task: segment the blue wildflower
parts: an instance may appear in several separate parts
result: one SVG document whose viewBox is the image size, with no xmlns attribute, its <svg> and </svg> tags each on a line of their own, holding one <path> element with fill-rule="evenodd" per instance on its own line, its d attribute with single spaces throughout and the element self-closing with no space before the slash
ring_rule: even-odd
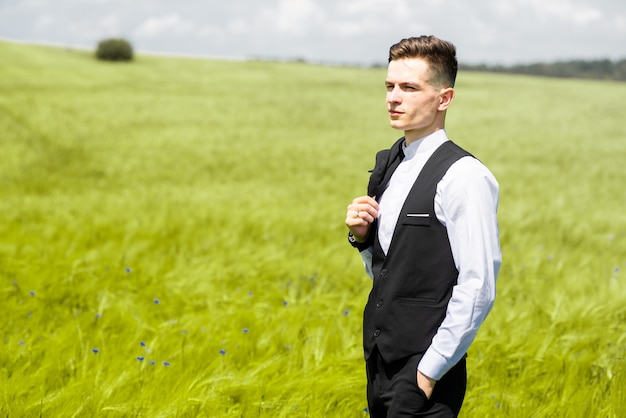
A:
<svg viewBox="0 0 626 418">
<path fill-rule="evenodd" d="M 92 351 L 94 354 L 98 354 L 99 353 L 99 349 L 97 348 L 93 348 Z"/>
<path fill-rule="evenodd" d="M 137 359 L 139 361 L 144 361 L 145 357 L 143 356 L 138 356 Z"/>
<path fill-rule="evenodd" d="M 245 334 L 249 333 L 249 329 L 248 328 L 244 328 L 243 327 L 242 332 Z"/>
<path fill-rule="evenodd" d="M 150 361 L 150 365 L 154 366 L 156 363 L 156 361 L 152 360 Z"/>
<path fill-rule="evenodd" d="M 144 341 L 140 341 L 140 346 L 145 348 L 146 347 L 146 343 Z"/>
<path fill-rule="evenodd" d="M 153 302 L 155 303 L 153 304 L 158 304 L 156 305 L 160 304 L 160 300 L 157 298 L 155 298 Z"/>
<path fill-rule="evenodd" d="M 222 349 L 219 351 L 220 356 L 221 355 L 225 355 L 226 354 L 226 350 Z"/>
<path fill-rule="evenodd" d="M 167 361 L 164 361 L 162 362 L 163 366 L 167 367 L 170 366 L 171 363 Z"/>
<path fill-rule="evenodd" d="M 126 267 L 125 269 L 126 273 L 131 273 L 132 270 L 130 269 L 132 268 Z"/>
<path fill-rule="evenodd" d="M 34 293 L 36 292 L 32 290 L 29 292 L 30 296 L 33 296 L 34 297 L 36 293 Z"/>
<path fill-rule="evenodd" d="M 346 309 L 347 310 L 344 310 L 343 314 L 345 315 L 343 316 L 348 316 L 350 313 L 350 311 Z"/>
</svg>

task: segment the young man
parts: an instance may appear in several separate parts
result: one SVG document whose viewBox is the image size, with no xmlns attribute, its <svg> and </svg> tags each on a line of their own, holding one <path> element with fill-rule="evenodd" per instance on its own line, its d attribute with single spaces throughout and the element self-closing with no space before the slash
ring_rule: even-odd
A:
<svg viewBox="0 0 626 418">
<path fill-rule="evenodd" d="M 453 417 L 458 415 L 465 395 L 466 379 L 465 354 L 494 302 L 496 279 L 501 262 L 497 222 L 498 184 L 491 172 L 479 161 L 447 138 L 445 130 L 445 115 L 454 98 L 454 86 L 458 64 L 454 45 L 432 36 L 422 36 L 402 40 L 390 48 L 386 84 L 386 100 L 391 126 L 405 133 L 390 149 L 378 152 L 368 186 L 368 195 L 355 198 L 347 208 L 346 224 L 349 229 L 349 242 L 360 251 L 367 272 L 374 281 L 364 313 L 363 337 L 368 383 L 367 392 L 371 417 Z"/>
</svg>

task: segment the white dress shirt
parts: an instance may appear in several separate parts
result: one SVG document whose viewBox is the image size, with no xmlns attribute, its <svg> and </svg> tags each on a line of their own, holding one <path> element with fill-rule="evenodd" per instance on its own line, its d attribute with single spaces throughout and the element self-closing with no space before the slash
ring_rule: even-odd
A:
<svg viewBox="0 0 626 418">
<path fill-rule="evenodd" d="M 419 370 L 428 377 L 438 380 L 464 356 L 474 339 L 478 329 L 493 306 L 496 288 L 496 280 L 501 263 L 498 231 L 497 212 L 499 186 L 494 176 L 481 162 L 472 157 L 463 157 L 452 165 L 438 184 L 434 201 L 435 213 L 439 221 L 446 227 L 456 268 L 459 272 L 457 283 L 454 287 L 444 319 L 418 366 Z M 385 253 L 388 251 L 402 206 L 424 165 L 438 147 L 448 140 L 445 130 L 440 130 L 403 148 L 405 157 L 397 168 L 379 202 L 378 239 Z M 372 278 L 372 247 L 361 252 L 367 274 Z"/>
</svg>

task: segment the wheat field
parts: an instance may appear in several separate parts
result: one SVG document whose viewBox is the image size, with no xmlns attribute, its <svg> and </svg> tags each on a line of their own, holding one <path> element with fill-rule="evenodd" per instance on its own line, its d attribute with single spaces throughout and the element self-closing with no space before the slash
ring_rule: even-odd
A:
<svg viewBox="0 0 626 418">
<path fill-rule="evenodd" d="M 4 310 L 0 318 L 0 413 L 12 417 L 366 417 L 365 377 L 361 346 L 361 315 L 371 282 L 363 272 L 358 255 L 346 242 L 345 205 L 364 191 L 376 151 L 390 145 L 400 134 L 388 127 L 384 104 L 384 69 L 325 67 L 311 64 L 171 58 L 140 55 L 130 64 L 100 62 L 87 52 L 0 42 L 0 302 Z M 468 390 L 461 417 L 622 417 L 626 412 L 626 126 L 624 120 L 625 83 L 553 79 L 461 72 L 447 123 L 448 136 L 477 156 L 495 173 L 501 188 L 499 215 L 503 262 L 495 305 L 468 354 Z"/>
</svg>

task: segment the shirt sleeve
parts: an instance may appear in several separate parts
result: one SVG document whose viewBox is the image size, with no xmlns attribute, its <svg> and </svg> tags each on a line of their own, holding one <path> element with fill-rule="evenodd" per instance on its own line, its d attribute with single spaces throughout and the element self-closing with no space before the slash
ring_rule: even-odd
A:
<svg viewBox="0 0 626 418">
<path fill-rule="evenodd" d="M 435 212 L 440 222 L 446 227 L 456 268 L 459 272 L 457 283 L 453 289 L 444 319 L 418 366 L 418 370 L 430 378 L 438 380 L 465 355 L 474 339 L 479 328 L 492 308 L 495 299 L 496 281 L 501 263 L 497 214 L 499 186 L 494 176 L 481 162 L 472 157 L 464 157 L 453 164 L 438 185 L 435 200 Z"/>
</svg>

